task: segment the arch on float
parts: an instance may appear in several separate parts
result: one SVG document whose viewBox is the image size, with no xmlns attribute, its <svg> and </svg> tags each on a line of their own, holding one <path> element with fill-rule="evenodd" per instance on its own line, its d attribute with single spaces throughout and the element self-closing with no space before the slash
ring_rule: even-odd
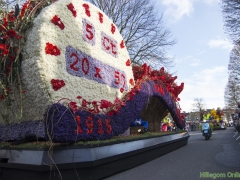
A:
<svg viewBox="0 0 240 180">
<path fill-rule="evenodd" d="M 158 132 L 162 118 L 166 116 L 168 112 L 170 113 L 177 126 L 181 129 L 184 128 L 184 121 L 182 121 L 180 114 L 175 102 L 169 92 L 164 87 L 164 92 L 162 93 L 155 91 L 154 87 L 157 83 L 153 81 L 147 81 L 142 84 L 140 92 L 137 92 L 131 101 L 127 101 L 125 106 L 120 109 L 119 112 L 113 115 L 105 114 L 93 114 L 89 112 L 79 110 L 73 114 L 72 110 L 66 107 L 61 104 L 53 104 L 48 110 L 45 117 L 46 126 L 46 130 L 47 134 L 53 135 L 51 137 L 54 142 L 71 142 L 83 140 L 87 140 L 108 139 L 114 136 L 117 136 L 125 132 L 129 127 L 131 122 L 135 121 L 135 120 L 140 114 L 143 119 L 149 120 L 149 131 Z M 153 116 L 157 114 L 157 118 Z"/>
</svg>

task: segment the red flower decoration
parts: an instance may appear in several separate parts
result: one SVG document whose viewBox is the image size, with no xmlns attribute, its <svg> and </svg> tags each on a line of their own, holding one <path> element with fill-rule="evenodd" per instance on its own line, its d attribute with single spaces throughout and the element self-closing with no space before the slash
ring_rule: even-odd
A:
<svg viewBox="0 0 240 180">
<path fill-rule="evenodd" d="M 77 103 L 76 102 L 72 102 L 72 101 L 68 104 L 69 108 L 71 108 L 74 113 L 77 111 Z"/>
<path fill-rule="evenodd" d="M 77 123 L 77 130 L 74 131 L 78 134 L 82 134 L 83 132 L 82 128 L 81 127 L 81 123 L 82 125 L 80 116 L 76 116 L 75 119 Z"/>
<path fill-rule="evenodd" d="M 4 44 L 0 44 L 0 51 L 2 51 L 1 54 L 2 55 L 4 56 L 8 54 L 9 52 L 7 46 Z"/>
<path fill-rule="evenodd" d="M 132 100 L 135 95 L 136 94 L 134 89 L 132 88 L 130 92 L 129 91 L 129 95 L 128 100 Z"/>
<path fill-rule="evenodd" d="M 112 103 L 106 100 L 101 100 L 101 104 L 100 109 L 107 108 L 109 108 L 112 104 Z"/>
<path fill-rule="evenodd" d="M 97 101 L 93 101 L 92 104 L 94 108 L 93 109 L 93 113 L 99 113 L 100 111 L 98 107 Z"/>
<path fill-rule="evenodd" d="M 104 133 L 102 124 L 102 120 L 100 119 L 98 119 L 98 128 L 99 126 L 98 130 L 98 134 L 103 134 Z"/>
<path fill-rule="evenodd" d="M 46 43 L 46 45 L 45 50 L 46 54 L 55 55 L 56 56 L 60 55 L 60 51 L 57 46 L 55 46 L 50 43 Z"/>
<path fill-rule="evenodd" d="M 52 88 L 56 91 L 60 89 L 64 86 L 65 86 L 65 82 L 62 80 L 57 79 L 53 79 L 51 80 Z"/>
<path fill-rule="evenodd" d="M 114 101 L 114 104 L 117 106 L 125 106 L 126 104 L 117 97 L 116 98 Z"/>
<path fill-rule="evenodd" d="M 68 9 L 71 11 L 73 16 L 76 17 L 77 16 L 77 12 L 74 7 L 72 3 L 71 3 L 67 5 Z"/>
<path fill-rule="evenodd" d="M 122 88 L 120 88 L 120 92 L 123 93 L 124 91 L 124 89 Z"/>
<path fill-rule="evenodd" d="M 23 5 L 20 15 L 21 18 L 23 18 L 25 14 L 27 7 L 28 9 L 29 1 L 26 1 Z"/>
<path fill-rule="evenodd" d="M 18 40 L 22 38 L 22 36 L 21 35 L 17 35 L 16 38 L 17 40 L 18 38 Z"/>
<path fill-rule="evenodd" d="M 0 95 L 0 101 L 5 99 L 3 95 Z"/>
<path fill-rule="evenodd" d="M 114 115 L 114 111 L 111 111 L 107 113 L 110 117 Z"/>
<path fill-rule="evenodd" d="M 9 12 L 8 16 L 8 20 L 11 22 L 15 21 L 16 19 L 14 15 L 14 11 L 10 11 L 12 12 Z"/>
<path fill-rule="evenodd" d="M 103 14 L 99 12 L 98 15 L 99 13 L 99 19 L 100 23 L 103 23 Z"/>
<path fill-rule="evenodd" d="M 7 34 L 3 36 L 3 39 L 6 40 L 10 38 L 11 37 Z"/>
<path fill-rule="evenodd" d="M 7 18 L 3 18 L 4 23 L 3 24 L 4 27 L 6 27 L 8 26 L 8 22 Z M 4 28 L 4 29 L 5 29 L 6 28 Z"/>
<path fill-rule="evenodd" d="M 56 14 L 52 19 L 51 22 L 57 26 L 62 30 L 66 27 L 65 26 L 61 20 Z"/>
<path fill-rule="evenodd" d="M 111 24 L 111 30 L 112 34 L 114 34 L 116 29 L 117 28 L 113 25 L 115 24 Z"/>
<path fill-rule="evenodd" d="M 7 74 L 9 75 L 11 71 L 12 67 L 12 65 L 15 59 L 14 56 L 10 55 L 8 56 L 10 60 L 10 61 L 7 67 Z"/>
<path fill-rule="evenodd" d="M 133 87 L 134 85 L 134 80 L 132 79 L 130 79 L 129 82 Z"/>
<path fill-rule="evenodd" d="M 88 134 L 92 134 L 93 132 L 93 128 L 94 124 L 93 119 L 91 116 L 88 116 L 87 120 L 86 118 L 87 133 Z"/>
<path fill-rule="evenodd" d="M 10 30 L 9 29 L 8 34 L 10 37 L 15 37 L 17 34 L 15 30 Z"/>
<path fill-rule="evenodd" d="M 135 87 L 137 92 L 140 92 L 141 88 L 141 87 L 142 86 L 138 85 L 136 86 Z"/>
<path fill-rule="evenodd" d="M 126 66 L 131 66 L 131 62 L 129 58 L 126 62 Z"/>
<path fill-rule="evenodd" d="M 106 130 L 107 134 L 113 133 L 112 132 L 112 127 L 110 123 L 112 121 L 110 119 L 106 119 Z"/>
<path fill-rule="evenodd" d="M 81 96 L 77 96 L 77 99 L 81 99 L 83 97 Z"/>
<path fill-rule="evenodd" d="M 88 17 L 90 17 L 91 16 L 89 8 L 89 6 L 90 5 L 86 4 L 81 5 L 85 8 L 85 12 Z"/>
<path fill-rule="evenodd" d="M 160 73 L 164 73 L 164 69 L 165 71 L 164 67 L 161 67 L 160 69 Z"/>
<path fill-rule="evenodd" d="M 87 103 L 86 99 L 83 99 L 82 102 L 82 107 L 85 108 L 86 108 L 87 104 Z"/>
<path fill-rule="evenodd" d="M 124 42 L 124 40 L 122 40 L 120 44 L 120 47 L 123 48 L 125 47 Z"/>
</svg>

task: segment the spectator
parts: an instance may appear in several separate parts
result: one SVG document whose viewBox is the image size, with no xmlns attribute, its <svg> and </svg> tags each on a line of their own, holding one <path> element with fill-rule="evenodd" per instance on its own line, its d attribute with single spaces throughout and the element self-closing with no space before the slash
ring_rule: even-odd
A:
<svg viewBox="0 0 240 180">
<path fill-rule="evenodd" d="M 186 123 L 186 129 L 189 133 L 190 130 L 190 126 L 189 123 Z"/>
<path fill-rule="evenodd" d="M 170 119 L 166 117 L 163 119 L 163 123 L 169 123 L 169 121 Z"/>
<path fill-rule="evenodd" d="M 172 127 L 171 123 L 167 123 L 167 131 L 172 131 Z"/>
<path fill-rule="evenodd" d="M 236 123 L 238 126 L 240 123 L 239 124 L 240 115 L 240 104 L 239 102 L 236 110 L 237 115 L 236 120 L 235 124 Z"/>
<path fill-rule="evenodd" d="M 235 126 L 239 123 L 239 119 L 238 108 L 234 110 L 233 114 L 231 114 L 233 123 L 234 127 Z"/>
<path fill-rule="evenodd" d="M 177 131 L 176 125 L 175 122 L 172 122 L 172 129 L 173 131 Z"/>
<path fill-rule="evenodd" d="M 162 132 L 167 131 L 167 123 L 163 123 L 162 126 L 161 132 L 162 131 L 164 131 Z"/>
</svg>

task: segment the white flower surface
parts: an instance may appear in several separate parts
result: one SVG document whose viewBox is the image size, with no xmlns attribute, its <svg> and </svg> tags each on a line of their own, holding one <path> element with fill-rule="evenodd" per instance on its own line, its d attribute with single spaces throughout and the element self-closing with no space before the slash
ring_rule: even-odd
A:
<svg viewBox="0 0 240 180">
<path fill-rule="evenodd" d="M 103 99 L 113 102 L 117 96 L 120 98 L 125 94 L 120 92 L 120 88 L 113 87 L 88 78 L 71 75 L 67 70 L 66 65 L 66 48 L 70 47 L 91 57 L 94 61 L 98 60 L 108 66 L 125 73 L 125 92 L 130 90 L 129 80 L 133 79 L 132 66 L 126 66 L 126 61 L 130 58 L 126 47 L 121 48 L 120 44 L 123 39 L 117 29 L 113 34 L 111 28 L 113 23 L 102 11 L 89 3 L 81 0 L 62 0 L 56 2 L 42 10 L 40 14 L 35 18 L 33 26 L 28 33 L 23 55 L 22 70 L 23 81 L 25 92 L 23 121 L 42 119 L 48 105 L 58 102 L 61 98 L 67 98 L 76 102 L 79 106 L 81 104 L 76 97 L 81 96 L 88 101 L 99 101 Z M 116 43 L 117 47 L 113 47 L 112 53 L 117 51 L 117 56 L 103 50 L 102 34 L 105 34 Z M 94 28 L 94 43 L 85 41 L 82 34 L 87 32 L 83 23 L 88 22 L 92 24 Z M 46 43 L 50 43 L 55 46 L 60 50 L 60 55 L 56 56 L 45 53 Z M 56 91 L 52 88 L 51 79 L 58 79 L 64 81 L 66 85 Z M 50 21 L 56 15 L 60 18 L 65 27 L 63 30 Z M 71 11 L 66 6 L 72 3 L 77 13 L 76 17 L 73 16 Z M 89 17 L 86 13 L 83 4 L 88 4 L 91 16 Z M 102 24 L 99 19 L 99 12 L 104 15 Z M 104 41 L 109 45 L 113 46 L 110 41 Z M 108 74 L 108 76 L 114 78 L 114 74 Z"/>
</svg>

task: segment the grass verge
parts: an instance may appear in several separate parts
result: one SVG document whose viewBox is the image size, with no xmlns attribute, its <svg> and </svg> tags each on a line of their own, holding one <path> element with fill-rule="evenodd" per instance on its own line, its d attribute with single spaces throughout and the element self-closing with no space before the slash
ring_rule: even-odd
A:
<svg viewBox="0 0 240 180">
<path fill-rule="evenodd" d="M 38 141 L 26 142 L 15 145 L 17 144 L 13 142 L 0 142 L 0 149 L 24 149 L 39 150 L 43 150 L 48 149 L 54 147 L 54 149 L 63 148 L 82 148 L 97 147 L 115 144 L 128 142 L 145 139 L 170 135 L 180 133 L 187 132 L 184 130 L 179 130 L 181 131 L 163 132 L 148 132 L 141 134 L 137 134 L 126 136 L 116 136 L 110 139 L 104 140 L 83 141 L 79 141 L 71 144 L 63 143 L 51 143 L 48 141 Z"/>
</svg>

